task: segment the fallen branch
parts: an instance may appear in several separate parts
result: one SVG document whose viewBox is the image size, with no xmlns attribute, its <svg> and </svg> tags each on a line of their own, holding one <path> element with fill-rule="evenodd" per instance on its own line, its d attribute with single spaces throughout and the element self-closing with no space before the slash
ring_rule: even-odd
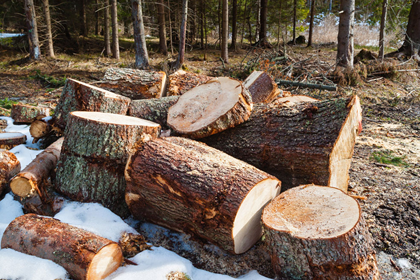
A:
<svg viewBox="0 0 420 280">
<path fill-rule="evenodd" d="M 331 91 L 335 91 L 337 90 L 337 86 L 336 85 L 332 86 L 319 84 L 305 83 L 278 79 L 276 82 L 279 86 L 282 85 L 298 86 L 300 87 L 318 89 Z"/>
</svg>

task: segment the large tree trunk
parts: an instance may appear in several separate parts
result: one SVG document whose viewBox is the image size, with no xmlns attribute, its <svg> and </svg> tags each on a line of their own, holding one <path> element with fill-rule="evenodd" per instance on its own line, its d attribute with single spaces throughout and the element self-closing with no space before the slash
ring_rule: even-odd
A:
<svg viewBox="0 0 420 280">
<path fill-rule="evenodd" d="M 26 139 L 26 135 L 18 132 L 7 132 L 5 133 L 0 133 L 0 149 L 5 149 L 9 150 L 18 145 L 26 143 L 27 137 Z"/>
<path fill-rule="evenodd" d="M 53 58 L 55 57 L 54 53 L 53 42 L 52 31 L 50 13 L 49 4 L 49 0 L 42 0 L 45 17 L 47 32 L 46 30 L 47 35 L 48 47 L 48 52 L 49 56 Z"/>
<path fill-rule="evenodd" d="M 181 95 L 195 87 L 205 83 L 214 78 L 209 76 L 197 74 L 190 72 L 186 72 L 183 70 L 179 70 L 169 76 L 169 83 L 168 87 L 167 96 Z"/>
<path fill-rule="evenodd" d="M 23 104 L 15 104 L 12 106 L 11 113 L 11 118 L 17 123 L 31 123 L 36 119 L 40 117 L 46 117 L 50 115 L 50 108 L 46 107 L 34 106 Z"/>
<path fill-rule="evenodd" d="M 36 60 L 40 59 L 41 54 L 38 36 L 37 24 L 34 4 L 32 0 L 25 0 L 25 9 L 26 19 L 28 30 L 28 36 L 30 55 L 31 58 Z"/>
<path fill-rule="evenodd" d="M 149 68 L 149 59 L 146 44 L 144 26 L 143 21 L 142 10 L 142 6 L 141 0 L 131 0 L 132 11 L 132 15 L 134 24 L 134 32 L 136 59 L 135 64 L 135 68 L 144 69 Z"/>
<path fill-rule="evenodd" d="M 255 104 L 251 116 L 247 122 L 222 132 L 200 140 L 209 145 L 227 153 L 275 176 L 282 181 L 283 189 L 287 189 L 301 184 L 312 183 L 336 187 L 347 192 L 349 175 L 348 174 L 357 133 L 361 128 L 361 108 L 357 96 L 350 99 L 337 99 L 319 102 L 308 102 L 289 104 L 285 102 L 278 104 Z"/>
<path fill-rule="evenodd" d="M 219 132 L 235 126 L 247 120 L 251 114 L 252 106 L 252 101 L 249 92 L 243 87 L 242 83 L 231 78 L 221 77 L 194 88 L 187 92 L 179 98 L 178 102 L 169 109 L 167 123 L 177 134 L 197 139 L 205 137 Z"/>
<path fill-rule="evenodd" d="M 405 40 L 402 46 L 397 53 L 403 53 L 409 56 L 413 56 L 418 62 L 420 59 L 419 53 L 420 49 L 420 1 L 416 0 L 412 4 L 409 16 Z"/>
<path fill-rule="evenodd" d="M 56 183 L 56 189 L 67 196 L 76 201 L 100 203 L 122 217 L 127 217 L 128 211 L 124 198 L 125 185 L 124 172 L 125 166 L 130 155 L 136 151 L 145 141 L 158 137 L 161 127 L 155 123 L 137 118 L 113 114 L 93 112 L 71 112 L 65 132 L 65 138 L 57 168 Z"/>
<path fill-rule="evenodd" d="M 228 44 L 229 30 L 228 11 L 228 0 L 223 0 L 222 15 L 222 28 L 221 33 L 222 31 L 221 42 L 221 57 L 224 63 L 228 63 Z"/>
<path fill-rule="evenodd" d="M 109 31 L 110 30 L 109 23 L 109 0 L 105 0 L 104 19 L 104 32 L 105 50 L 106 56 L 108 56 L 108 57 L 112 55 L 111 48 L 111 43 Z"/>
<path fill-rule="evenodd" d="M 353 69 L 354 47 L 354 39 L 353 34 L 354 22 L 355 4 L 355 0 L 341 0 L 340 13 L 339 29 L 338 34 L 337 61 L 337 66 Z"/>
<path fill-rule="evenodd" d="M 127 183 L 126 200 L 133 215 L 136 219 L 144 219 L 175 230 L 195 234 L 235 254 L 240 254 L 248 250 L 261 236 L 260 216 L 263 207 L 280 192 L 280 182 L 273 177 L 247 164 L 199 142 L 183 138 L 167 137 L 146 142 L 131 158 L 127 165 L 126 176 Z"/>
<path fill-rule="evenodd" d="M 252 103 L 269 103 L 282 94 L 282 91 L 279 89 L 277 84 L 273 80 L 266 72 L 262 71 L 253 71 L 247 78 L 244 82 L 244 87 L 250 92 L 252 99 Z"/>
<path fill-rule="evenodd" d="M 111 0 L 111 8 L 112 28 L 112 54 L 115 59 L 119 60 L 120 58 L 118 34 L 118 19 L 117 15 L 118 13 L 118 9 L 117 0 Z"/>
<path fill-rule="evenodd" d="M 129 103 L 132 101 L 128 98 L 82 82 L 71 79 L 67 79 L 66 84 L 61 95 L 58 105 L 56 106 L 54 115 L 55 123 L 63 132 L 70 112 L 77 111 L 89 111 L 102 112 L 125 115 L 128 109 Z"/>
<path fill-rule="evenodd" d="M 2 196 L 3 192 L 8 192 L 9 190 L 9 183 L 10 179 L 20 172 L 21 168 L 21 164 L 17 158 L 13 153 L 3 149 L 0 149 L 0 197 Z"/>
<path fill-rule="evenodd" d="M 262 219 L 264 230 L 265 241 L 270 252 L 274 271 L 279 279 L 323 279 L 368 280 L 381 279 L 378 271 L 372 239 L 361 215 L 361 209 L 356 200 L 334 188 L 311 185 L 306 185 L 294 188 L 281 194 L 264 209 Z"/>
<path fill-rule="evenodd" d="M 184 63 L 185 51 L 186 31 L 187 27 L 188 4 L 188 0 L 183 0 L 182 3 L 182 19 L 180 29 L 180 33 L 179 52 L 178 57 L 174 67 L 175 69 L 179 69 L 181 68 L 183 63 Z"/>
<path fill-rule="evenodd" d="M 168 53 L 167 49 L 166 34 L 165 12 L 165 7 L 164 0 L 160 0 L 157 4 L 158 15 L 159 27 L 159 51 L 166 56 Z"/>
<path fill-rule="evenodd" d="M 167 78 L 165 72 L 161 71 L 160 72 L 141 70 L 126 68 L 108 68 L 104 76 L 103 81 L 97 84 L 99 87 L 133 99 L 138 99 L 161 98 L 165 91 L 166 81 Z"/>
<path fill-rule="evenodd" d="M 50 260 L 65 268 L 72 278 L 76 280 L 88 280 L 103 279 L 118 269 L 122 262 L 123 258 L 121 250 L 117 243 L 94 234 L 85 230 L 60 222 L 59 220 L 47 217 L 38 216 L 34 214 L 27 214 L 17 218 L 9 224 L 4 233 L 1 242 L 1 249 L 10 248 L 23 253 Z"/>
<path fill-rule="evenodd" d="M 314 24 L 315 8 L 316 1 L 315 0 L 311 0 L 310 20 L 309 34 L 307 47 L 308 47 L 312 46 L 313 28 Z"/>
</svg>

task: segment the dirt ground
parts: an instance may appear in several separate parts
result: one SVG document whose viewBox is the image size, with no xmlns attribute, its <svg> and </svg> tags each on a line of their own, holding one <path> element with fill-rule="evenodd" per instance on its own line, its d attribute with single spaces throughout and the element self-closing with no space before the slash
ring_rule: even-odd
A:
<svg viewBox="0 0 420 280">
<path fill-rule="evenodd" d="M 384 262 L 389 262 L 390 275 L 398 270 L 400 266 L 396 259 L 407 258 L 415 268 L 420 269 L 420 78 L 420 72 L 396 69 L 390 70 L 395 75 L 390 78 L 385 68 L 385 75 L 378 74 L 383 70 L 373 69 L 366 75 L 361 68 L 361 80 L 356 79 L 355 85 L 349 87 L 345 81 L 338 91 L 331 92 L 301 88 L 281 88 L 295 94 L 304 94 L 320 99 L 325 99 L 356 94 L 360 97 L 363 110 L 363 130 L 357 139 L 350 171 L 349 195 L 357 196 L 378 251 L 386 253 L 380 255 Z M 250 48 L 241 50 L 233 54 L 229 64 L 223 64 L 219 58 L 217 50 L 187 52 L 186 70 L 212 75 L 230 75 L 242 80 L 254 69 L 267 70 L 273 77 L 315 83 L 332 84 L 334 80 L 331 75 L 335 61 L 335 51 L 326 48 L 306 49 L 297 47 L 286 51 L 268 50 L 263 51 Z M 19 64 L 20 55 L 12 53 L 5 57 L 1 52 L 0 67 L 0 99 L 6 98 L 28 103 L 42 103 L 54 107 L 61 93 L 61 88 L 54 89 L 40 79 L 35 77 L 37 72 L 60 79 L 70 77 L 89 82 L 100 80 L 108 67 L 128 67 L 134 60 L 129 53 L 118 62 L 107 58 L 91 56 L 79 57 L 61 56 L 57 59 L 38 62 L 26 62 Z M 151 53 L 151 64 L 154 69 L 165 69 L 165 59 L 162 55 Z M 398 66 L 405 62 L 392 62 Z M 384 279 L 399 279 L 390 277 Z M 15 61 L 11 66 L 10 61 Z"/>
</svg>

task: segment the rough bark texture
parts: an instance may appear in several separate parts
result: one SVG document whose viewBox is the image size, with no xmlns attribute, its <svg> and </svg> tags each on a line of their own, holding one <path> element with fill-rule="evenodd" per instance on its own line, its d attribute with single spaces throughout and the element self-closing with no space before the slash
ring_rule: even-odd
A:
<svg viewBox="0 0 420 280">
<path fill-rule="evenodd" d="M 70 112 L 77 111 L 90 111 L 120 114 L 124 115 L 126 114 L 131 100 L 128 98 L 82 82 L 71 79 L 67 79 L 66 84 L 61 95 L 59 102 L 55 110 L 54 118 L 56 119 L 56 124 L 60 129 L 64 130 Z"/>
<path fill-rule="evenodd" d="M 18 145 L 26 143 L 26 135 L 16 132 L 9 132 L 5 133 L 1 133 L 0 136 L 0 149 L 5 149 L 9 150 Z"/>
<path fill-rule="evenodd" d="M 168 55 L 167 46 L 166 32 L 165 13 L 165 5 L 164 0 L 159 0 L 156 5 L 157 7 L 158 12 L 159 32 L 159 50 L 164 56 Z"/>
<path fill-rule="evenodd" d="M 135 57 L 136 59 L 135 64 L 135 68 L 141 69 L 145 69 L 149 67 L 149 60 L 148 53 L 146 45 L 144 25 L 143 21 L 142 10 L 142 4 L 140 0 L 131 0 L 132 13 L 134 33 L 135 46 L 135 50 L 136 54 Z"/>
<path fill-rule="evenodd" d="M 123 259 L 120 247 L 114 242 L 82 229 L 63 223 L 56 219 L 38 216 L 34 214 L 27 214 L 17 218 L 9 224 L 4 233 L 1 244 L 1 249 L 10 248 L 23 253 L 50 260 L 64 267 L 74 280 L 102 279 L 117 269 L 120 265 Z M 109 254 L 102 256 L 103 265 L 109 268 L 108 273 L 99 278 L 95 278 L 96 267 L 92 263 L 95 257 L 102 253 L 100 252 L 109 251 Z"/>
<path fill-rule="evenodd" d="M 0 198 L 3 193 L 8 191 L 10 179 L 14 177 L 16 174 L 20 172 L 21 166 L 19 161 L 13 153 L 3 149 L 0 149 Z"/>
<path fill-rule="evenodd" d="M 117 214 L 124 217 L 129 213 L 124 200 L 125 183 L 124 174 L 125 166 L 129 157 L 144 141 L 158 137 L 160 125 L 136 118 L 120 115 L 89 112 L 72 112 L 70 116 L 68 125 L 65 132 L 65 139 L 62 149 L 62 154 L 57 166 L 56 189 L 60 192 L 75 200 L 85 202 L 99 202 Z"/>
<path fill-rule="evenodd" d="M 131 158 L 127 165 L 126 174 L 127 185 L 126 200 L 131 212 L 136 219 L 146 220 L 175 230 L 194 234 L 211 242 L 230 252 L 236 252 L 233 233 L 234 221 L 240 207 L 247 194 L 258 184 L 263 181 L 269 179 L 275 180 L 278 190 L 280 182 L 273 177 L 247 164 L 199 142 L 183 138 L 173 137 L 165 137 L 146 142 Z"/>
<path fill-rule="evenodd" d="M 10 183 L 11 189 L 16 196 L 25 197 L 31 195 L 32 193 L 36 193 L 43 199 L 47 199 L 47 195 L 44 187 L 49 178 L 55 175 L 55 169 L 57 164 L 64 139 L 60 138 L 41 153 L 37 155 L 35 159 L 22 170 Z"/>
<path fill-rule="evenodd" d="M 209 76 L 197 74 L 196 73 L 186 72 L 183 70 L 179 70 L 169 76 L 169 84 L 167 94 L 167 96 L 181 95 L 193 88 L 200 85 L 205 83 L 214 78 Z"/>
<path fill-rule="evenodd" d="M 384 59 L 385 49 L 385 27 L 387 23 L 387 16 L 388 4 L 388 0 L 383 0 L 382 11 L 380 26 L 380 30 L 379 47 L 379 52 L 378 57 L 382 60 Z"/>
<path fill-rule="evenodd" d="M 249 93 L 240 82 L 230 78 L 220 77 L 195 88 L 182 95 L 176 104 L 171 107 L 168 112 L 168 125 L 180 135 L 195 139 L 202 138 L 222 131 L 242 123 L 248 119 L 251 113 L 252 107 L 252 101 Z"/>
<path fill-rule="evenodd" d="M 310 183 L 335 186 L 345 191 L 348 185 L 348 170 L 352 155 L 357 131 L 361 131 L 361 110 L 357 96 L 350 99 L 337 99 L 319 102 L 306 102 L 290 104 L 286 103 L 266 105 L 262 104 L 256 104 L 248 121 L 235 127 L 217 134 L 200 140 L 209 145 L 239 159 L 246 161 L 254 166 L 275 176 L 282 181 L 283 190 L 295 186 Z M 351 133 L 347 138 L 342 140 L 347 146 L 347 152 L 343 157 L 346 161 L 343 165 L 341 170 L 336 169 L 332 170 L 331 156 L 336 142 L 340 135 L 342 128 L 347 123 Z M 335 182 L 330 182 L 331 177 L 336 176 L 338 171 L 341 177 Z"/>
<path fill-rule="evenodd" d="M 112 30 L 112 56 L 117 60 L 121 59 L 120 58 L 119 46 L 118 25 L 118 15 L 117 0 L 111 0 L 111 10 Z"/>
<path fill-rule="evenodd" d="M 265 242 L 271 254 L 273 269 L 278 279 L 336 279 L 345 280 L 380 279 L 372 239 L 361 215 L 361 210 L 355 200 L 356 208 L 352 204 L 338 205 L 329 205 L 329 200 L 335 199 L 339 201 L 339 196 L 345 196 L 345 194 L 336 189 L 324 190 L 322 194 L 317 194 L 316 190 L 302 194 L 298 194 L 307 188 L 328 188 L 311 185 L 298 187 L 283 193 L 264 209 L 262 219 L 264 227 Z M 347 229 L 329 228 L 329 222 L 318 207 L 307 203 L 318 199 L 324 200 L 322 204 L 327 212 L 331 212 L 330 221 L 339 223 L 338 219 L 342 216 L 347 215 L 354 216 L 351 224 L 342 223 L 341 227 Z M 316 221 L 312 224 L 320 234 L 316 238 L 300 236 L 301 224 L 303 228 L 307 220 Z M 286 213 L 289 207 L 295 210 L 295 218 L 292 217 L 293 213 Z M 322 219 L 316 220 L 323 215 Z"/>
<path fill-rule="evenodd" d="M 32 123 L 37 117 L 41 116 L 46 117 L 50 115 L 50 108 L 46 107 L 30 106 L 31 105 L 19 104 L 15 104 L 12 106 L 11 113 L 11 118 L 17 123 Z"/>
<path fill-rule="evenodd" d="M 51 23 L 50 11 L 49 6 L 49 0 L 42 0 L 43 7 L 45 18 L 46 26 L 47 30 L 46 32 L 48 44 L 48 52 L 49 56 L 53 58 L 55 57 L 54 53 L 53 42 L 52 32 Z"/>
<path fill-rule="evenodd" d="M 130 103 L 129 109 L 127 115 L 152 121 L 161 125 L 162 129 L 168 130 L 170 128 L 167 124 L 167 116 L 169 108 L 177 102 L 180 96 L 171 96 L 169 97 L 164 97 L 156 99 L 152 99 L 134 100 Z"/>
<path fill-rule="evenodd" d="M 32 0 L 25 0 L 25 9 L 26 19 L 28 30 L 29 46 L 30 56 L 31 58 L 36 60 L 40 59 L 41 54 L 39 42 L 38 37 L 37 24 L 34 4 Z"/>
<path fill-rule="evenodd" d="M 123 68 L 109 68 L 106 72 L 103 81 L 97 84 L 99 87 L 130 98 L 134 100 L 138 99 L 161 98 L 165 90 L 166 80 L 166 73 L 161 71 L 160 72 Z"/>
<path fill-rule="evenodd" d="M 353 68 L 354 48 L 354 41 L 353 32 L 354 24 L 355 4 L 355 0 L 341 0 L 340 12 L 341 10 L 340 16 L 338 36 L 337 57 L 337 66 Z"/>
<path fill-rule="evenodd" d="M 250 93 L 252 97 L 252 102 L 257 103 L 269 103 L 282 94 L 282 92 L 274 81 L 266 72 L 262 71 L 254 71 L 244 82 L 244 86 Z"/>
<path fill-rule="evenodd" d="M 112 55 L 111 49 L 111 45 L 109 29 L 109 0 L 105 0 L 104 19 L 104 38 L 105 52 L 108 57 Z"/>
</svg>

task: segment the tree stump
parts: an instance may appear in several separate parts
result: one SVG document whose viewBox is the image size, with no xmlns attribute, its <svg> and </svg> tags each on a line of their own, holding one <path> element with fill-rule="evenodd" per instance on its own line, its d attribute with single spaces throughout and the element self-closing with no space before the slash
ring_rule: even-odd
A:
<svg viewBox="0 0 420 280">
<path fill-rule="evenodd" d="M 262 233 L 260 223 L 262 208 L 280 192 L 280 181 L 273 177 L 247 164 L 208 146 L 190 139 L 175 137 L 166 137 L 152 140 L 147 142 L 132 156 L 127 164 L 126 173 L 127 186 L 126 193 L 126 200 L 131 212 L 136 219 L 146 220 L 181 232 L 192 233 L 211 242 L 232 253 L 241 254 L 253 246 L 260 238 Z"/>
<path fill-rule="evenodd" d="M 269 103 L 277 97 L 282 94 L 282 91 L 279 89 L 277 84 L 273 80 L 266 72 L 262 71 L 253 71 L 247 78 L 244 82 L 244 86 L 250 93 L 252 97 L 252 102 L 257 103 Z"/>
<path fill-rule="evenodd" d="M 13 104 L 11 111 L 11 117 L 14 121 L 16 123 L 31 123 L 38 117 L 46 117 L 50 115 L 50 108 L 46 107 L 36 106 L 32 106 L 24 104 Z"/>
<path fill-rule="evenodd" d="M 23 253 L 50 260 L 65 268 L 72 278 L 76 280 L 96 280 L 103 279 L 118 269 L 123 259 L 121 250 L 117 243 L 82 229 L 63 223 L 56 219 L 38 216 L 34 214 L 27 214 L 17 218 L 9 224 L 4 233 L 1 242 L 1 249 L 10 248 Z"/>
<path fill-rule="evenodd" d="M 0 136 L 0 149 L 5 149 L 9 150 L 18 145 L 26 143 L 27 137 L 26 139 L 26 135 L 23 134 L 18 132 L 7 132 L 5 133 L 1 133 Z"/>
<path fill-rule="evenodd" d="M 64 131 L 68 118 L 69 113 L 75 111 L 88 111 L 109 113 L 126 115 L 129 104 L 131 100 L 128 98 L 91 85 L 72 79 L 67 79 L 66 84 L 61 95 L 59 102 L 55 110 L 54 118 L 56 119 L 55 123 L 60 129 Z"/>
<path fill-rule="evenodd" d="M 361 129 L 361 109 L 358 96 L 347 99 L 337 99 L 318 102 L 307 102 L 295 103 L 290 105 L 284 104 L 256 104 L 248 121 L 233 128 L 200 140 L 205 143 L 230 155 L 246 162 L 276 177 L 281 180 L 283 190 L 303 184 L 311 183 L 336 187 L 347 193 L 350 166 L 357 134 Z"/>
<path fill-rule="evenodd" d="M 369 232 L 362 219 L 360 207 L 356 200 L 345 194 L 340 190 L 334 188 L 311 185 L 304 185 L 289 190 L 281 194 L 264 209 L 262 219 L 264 230 L 265 241 L 271 254 L 273 269 L 279 279 L 360 279 L 380 279 L 372 240 Z"/>
<path fill-rule="evenodd" d="M 183 71 L 185 70 L 179 70 L 169 76 L 169 84 L 167 94 L 167 96 L 177 96 L 182 95 L 186 92 L 195 87 L 206 83 L 210 80 L 215 78 L 209 76 Z"/>
<path fill-rule="evenodd" d="M 124 218 L 129 213 L 124 197 L 126 185 L 124 177 L 124 169 L 130 155 L 136 151 L 145 141 L 158 137 L 161 128 L 158 124 L 138 118 L 114 114 L 94 112 L 71 112 L 69 119 L 59 161 L 57 165 L 56 190 L 74 200 L 85 202 L 98 202 Z"/>
<path fill-rule="evenodd" d="M 159 72 L 126 68 L 108 68 L 103 79 L 98 85 L 99 87 L 119 94 L 130 98 L 134 100 L 139 99 L 159 98 L 163 96 L 166 88 L 166 80 L 167 78 L 165 72 L 161 71 Z"/>
<path fill-rule="evenodd" d="M 244 88 L 241 82 L 230 78 L 220 77 L 192 89 L 181 96 L 176 104 L 169 108 L 167 121 L 168 125 L 180 135 L 195 139 L 205 137 L 233 127 L 247 120 L 251 114 L 252 104 L 251 98 L 248 91 Z"/>
<path fill-rule="evenodd" d="M 171 96 L 169 97 L 164 97 L 156 99 L 151 99 L 133 100 L 130 104 L 129 109 L 127 114 L 130 116 L 136 117 L 152 121 L 157 123 L 161 125 L 162 129 L 169 129 L 169 126 L 167 124 L 167 115 L 169 108 L 177 102 L 180 96 Z"/>
<path fill-rule="evenodd" d="M 0 197 L 3 193 L 8 191 L 9 183 L 10 179 L 14 177 L 20 171 L 21 167 L 20 163 L 16 156 L 11 152 L 3 149 L 0 149 Z"/>
</svg>

